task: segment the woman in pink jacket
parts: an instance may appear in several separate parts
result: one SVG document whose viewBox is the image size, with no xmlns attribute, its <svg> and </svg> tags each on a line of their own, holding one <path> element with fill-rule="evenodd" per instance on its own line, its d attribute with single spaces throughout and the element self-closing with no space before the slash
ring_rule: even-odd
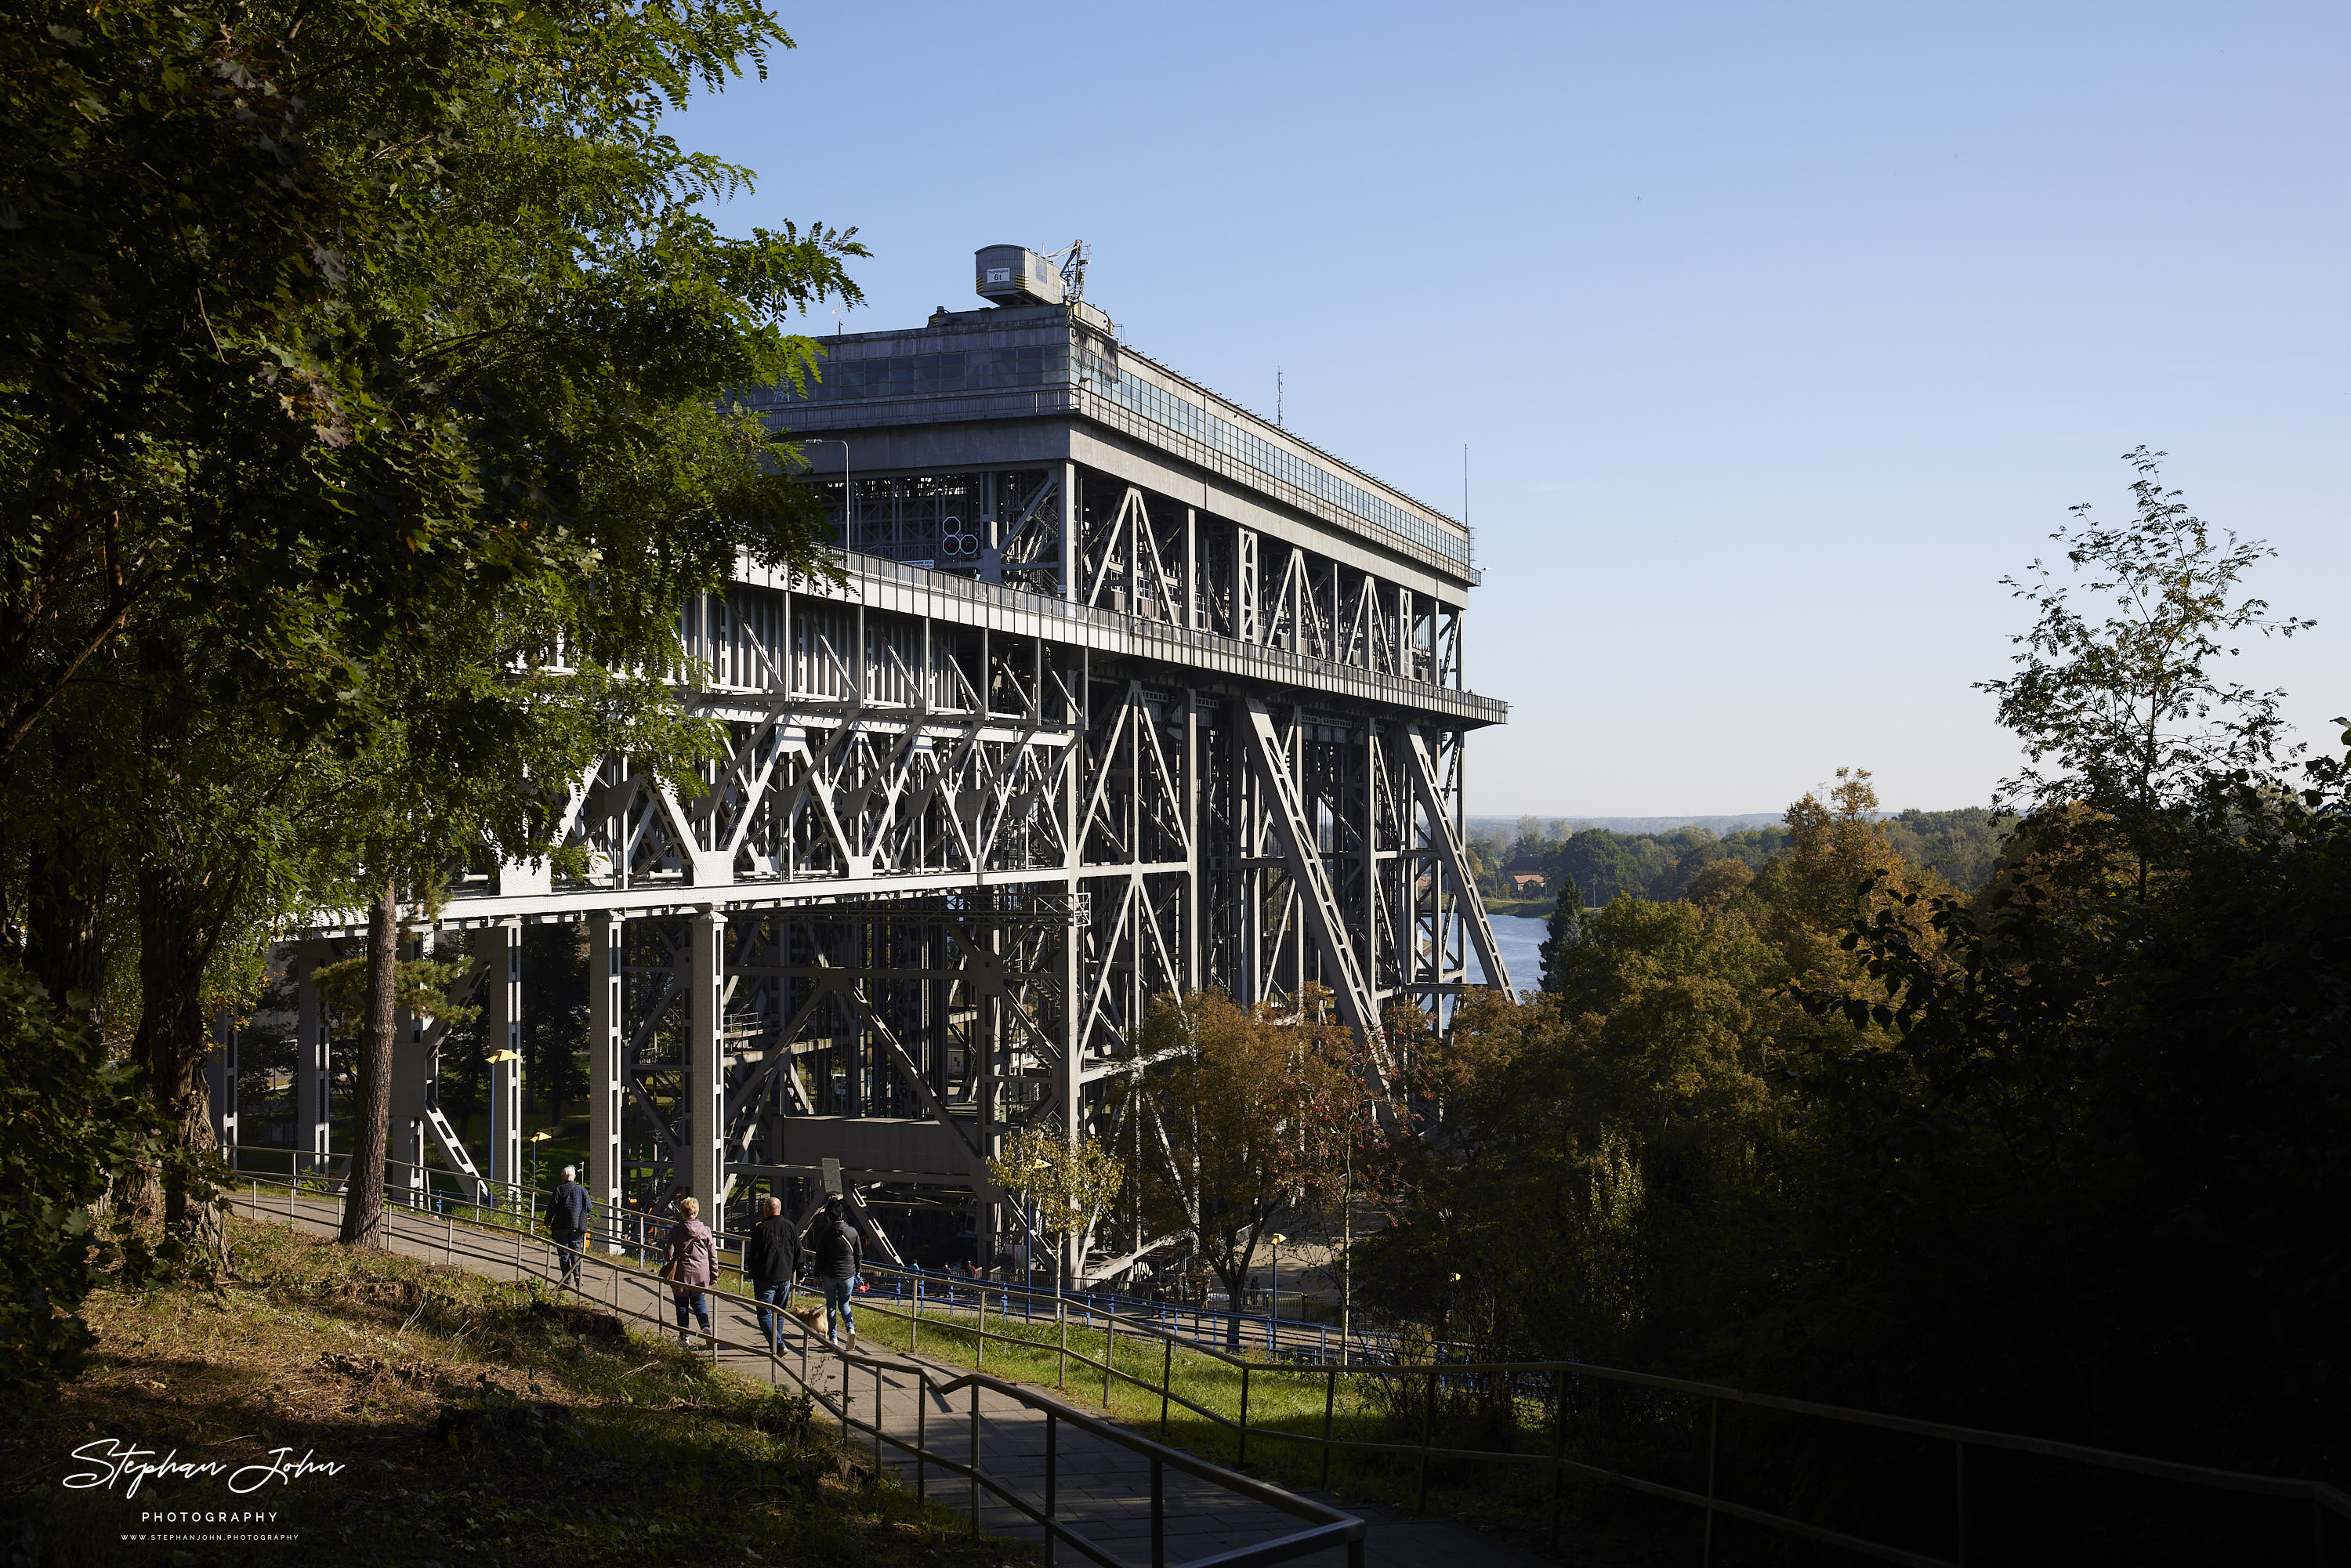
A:
<svg viewBox="0 0 2351 1568">
<path fill-rule="evenodd" d="M 711 1337 L 711 1320 L 705 1289 L 715 1281 L 716 1261 L 713 1233 L 698 1218 L 698 1200 L 687 1196 L 679 1199 L 680 1218 L 670 1228 L 665 1247 L 663 1276 L 672 1283 L 681 1348 L 690 1346 L 688 1326 L 689 1310 L 696 1319 L 705 1340 Z"/>
</svg>

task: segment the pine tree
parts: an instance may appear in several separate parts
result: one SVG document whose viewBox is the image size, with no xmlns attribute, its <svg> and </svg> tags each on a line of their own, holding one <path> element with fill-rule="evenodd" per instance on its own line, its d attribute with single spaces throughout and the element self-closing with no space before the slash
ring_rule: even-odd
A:
<svg viewBox="0 0 2351 1568">
<path fill-rule="evenodd" d="M 1549 994 L 1560 989 L 1557 975 L 1557 959 L 1580 940 L 1583 912 L 1583 893 L 1573 876 L 1562 873 L 1560 890 L 1548 922 L 1546 938 L 1539 949 L 1541 963 L 1541 989 Z"/>
</svg>

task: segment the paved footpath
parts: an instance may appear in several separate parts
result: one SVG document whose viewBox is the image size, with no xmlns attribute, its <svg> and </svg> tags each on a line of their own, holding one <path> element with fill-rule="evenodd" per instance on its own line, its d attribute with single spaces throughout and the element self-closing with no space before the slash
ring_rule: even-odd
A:
<svg viewBox="0 0 2351 1568">
<path fill-rule="evenodd" d="M 874 1348 L 872 1355 L 892 1364 L 877 1372 L 825 1354 L 821 1343 L 789 1339 L 780 1362 L 756 1350 L 721 1350 L 720 1364 L 755 1379 L 796 1385 L 804 1365 L 808 1385 L 839 1402 L 846 1377 L 854 1416 L 870 1422 L 878 1398 L 884 1432 L 944 1454 L 968 1458 L 974 1418 L 968 1389 L 952 1396 L 919 1391 L 917 1364 L 941 1383 L 970 1370 L 967 1366 Z M 1150 1562 L 1150 1484 L 1147 1460 L 1115 1443 L 1062 1426 L 1056 1444 L 1056 1517 L 1128 1563 Z M 1251 1546 L 1308 1528 L 1307 1521 L 1169 1468 L 1162 1472 L 1167 1560 L 1172 1564 Z M 1387 1509 L 1347 1504 L 1322 1493 L 1296 1494 L 1364 1519 L 1366 1568 L 1534 1568 L 1544 1561 L 1449 1521 L 1414 1518 Z M 392 1249 L 500 1279 L 555 1279 L 554 1259 L 548 1244 L 454 1227 L 425 1214 L 392 1209 Z M 1032 1502 L 1041 1502 L 1046 1472 L 1047 1415 L 1005 1396 L 983 1389 L 977 1416 L 981 1469 Z M 591 1253 L 585 1261 L 584 1297 L 628 1312 L 672 1316 L 667 1289 L 645 1274 L 611 1266 Z M 906 1486 L 962 1511 L 969 1507 L 970 1482 L 937 1472 L 884 1443 L 882 1457 Z M 1039 1542 L 1043 1531 L 983 1490 L 979 1515 L 987 1531 Z M 722 1339 L 756 1346 L 759 1333 L 749 1309 L 714 1298 L 714 1326 Z M 330 1233 L 340 1218 L 339 1200 L 295 1199 L 292 1214 L 310 1235 Z M 261 1188 L 257 1218 L 288 1218 L 287 1195 Z M 1343 1568 L 1347 1557 L 1343 1546 L 1290 1561 L 1320 1568 Z M 238 1207 L 252 1209 L 250 1186 Z"/>
</svg>

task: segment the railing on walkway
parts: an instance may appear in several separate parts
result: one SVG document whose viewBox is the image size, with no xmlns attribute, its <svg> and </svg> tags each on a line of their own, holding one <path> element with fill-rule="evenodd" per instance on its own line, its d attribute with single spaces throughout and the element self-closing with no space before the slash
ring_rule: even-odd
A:
<svg viewBox="0 0 2351 1568">
<path fill-rule="evenodd" d="M 1131 1568 L 1059 1516 L 1060 1428 L 1068 1427 L 1134 1453 L 1146 1461 L 1150 1477 L 1151 1568 L 1167 1568 L 1165 1478 L 1170 1469 L 1306 1522 L 1308 1528 L 1198 1561 L 1223 1568 L 1260 1568 L 1343 1545 L 1351 1568 L 1363 1568 L 1365 1529 L 1361 1520 L 1135 1434 L 1044 1394 L 977 1371 L 942 1380 L 922 1364 L 827 1348 L 822 1354 L 843 1369 L 838 1399 L 810 1375 L 811 1336 L 796 1319 L 786 1318 L 800 1337 L 799 1368 L 767 1343 L 729 1339 L 714 1331 L 706 1337 L 714 1361 L 722 1349 L 759 1356 L 774 1376 L 790 1375 L 815 1406 L 839 1420 L 845 1443 L 853 1432 L 871 1435 L 877 1466 L 885 1444 L 914 1460 L 917 1496 L 927 1497 L 930 1468 L 966 1480 L 971 1528 L 979 1532 L 983 1490 L 1046 1531 L 1046 1562 L 1054 1563 L 1056 1544 L 1065 1544 L 1103 1568 Z M 454 1205 L 439 1211 L 444 1234 L 403 1239 L 441 1244 L 449 1261 L 461 1255 L 557 1281 L 556 1249 L 515 1218 L 493 1211 L 461 1214 Z M 980 1452 L 980 1396 L 986 1390 L 1043 1414 L 1046 1421 L 1046 1463 L 1041 1496 L 1034 1500 L 983 1468 Z M 274 1191 L 265 1203 L 264 1186 L 284 1190 L 286 1223 L 296 1229 L 306 1220 L 333 1228 L 333 1222 L 302 1213 L 300 1197 L 313 1179 L 247 1171 L 238 1172 L 241 1202 L 256 1219 L 277 1218 Z M 929 1403 L 967 1391 L 970 1426 L 967 1456 L 957 1459 L 928 1446 Z M 609 1311 L 671 1332 L 662 1316 L 628 1306 L 620 1300 L 623 1275 L 632 1276 L 658 1301 L 669 1283 L 611 1257 L 589 1256 L 610 1278 Z M 915 1384 L 917 1432 L 910 1441 L 884 1429 L 884 1374 L 912 1378 Z M 413 1189 L 387 1184 L 389 1226 L 422 1219 L 426 1210 L 406 1201 Z M 874 1375 L 872 1419 L 858 1416 L 850 1384 L 852 1367 Z M 762 1304 L 749 1297 L 712 1286 L 705 1294 L 757 1312 Z M 510 1237 L 512 1252 L 486 1245 L 482 1231 Z M 313 1200 L 335 1194 L 313 1189 Z"/>
<path fill-rule="evenodd" d="M 2314 1561 L 2325 1568 L 2328 1517 L 2351 1520 L 2351 1497 L 2325 1483 L 2161 1460 L 2081 1445 L 1916 1419 L 1572 1361 L 1482 1362 L 1438 1358 L 1420 1363 L 1301 1364 L 1297 1361 L 1252 1361 L 1183 1333 L 1152 1315 L 1101 1312 L 1103 1356 L 1099 1361 L 1067 1338 L 1072 1297 L 1007 1282 L 962 1281 L 868 1263 L 863 1273 L 894 1287 L 878 1301 L 869 1294 L 860 1307 L 909 1322 L 910 1351 L 917 1353 L 927 1286 L 947 1281 L 956 1294 L 938 1305 L 954 1313 L 968 1304 L 971 1321 L 954 1322 L 955 1334 L 972 1337 L 979 1368 L 990 1342 L 1040 1350 L 1039 1342 L 1002 1327 L 1015 1316 L 1058 1323 L 1057 1355 L 1101 1373 L 1106 1406 L 1113 1380 L 1160 1398 L 1163 1438 L 1175 1406 L 1236 1435 L 1238 1463 L 1247 1463 L 1250 1440 L 1296 1445 L 1319 1451 L 1321 1479 L 1327 1485 L 1333 1453 L 1385 1454 L 1416 1465 L 1416 1508 L 1425 1512 L 1431 1463 L 1463 1460 L 1549 1470 L 1549 1540 L 1558 1546 L 1564 1480 L 1573 1476 L 1701 1510 L 1708 1560 L 1717 1515 L 1913 1568 L 1965 1568 L 1969 1562 L 1969 1456 L 1971 1450 L 2017 1453 L 2208 1490 L 2300 1501 L 2308 1507 Z M 1953 1554 L 1945 1558 L 1832 1529 L 1726 1499 L 1719 1490 L 1720 1413 L 1727 1405 L 1811 1416 L 1852 1428 L 1896 1433 L 1950 1446 Z M 1584 1462 L 1568 1456 L 1569 1385 L 1583 1378 L 1703 1401 L 1708 1409 L 1704 1491 Z M 1440 1393 L 1488 1378 L 1509 1378 L 1549 1410 L 1552 1451 L 1464 1448 L 1435 1442 Z M 1416 1406 L 1423 1414 L 1419 1442 L 1383 1442 L 1334 1436 L 1337 1387 L 1341 1377 L 1420 1382 Z M 1325 1384 L 1323 1428 L 1319 1437 L 1249 1422 L 1251 1381 L 1268 1375 L 1322 1377 Z M 1178 1343 L 1238 1373 L 1241 1384 L 1236 1416 L 1207 1407 L 1173 1389 L 1173 1357 Z M 1121 1334 L 1162 1349 L 1157 1383 L 1115 1364 Z M 504 1215 L 461 1214 L 454 1206 L 444 1212 L 453 1236 L 457 1219 L 498 1228 L 517 1228 Z M 989 1301 L 995 1301 L 999 1328 L 987 1326 Z M 388 1186 L 396 1201 L 405 1201 L 412 1189 Z"/>
<path fill-rule="evenodd" d="M 1337 1452 L 1385 1454 L 1417 1465 L 1416 1511 L 1426 1511 L 1431 1461 L 1463 1460 L 1550 1470 L 1549 1542 L 1559 1546 L 1562 1482 L 1572 1475 L 1702 1510 L 1706 1559 L 1711 1562 L 1715 1518 L 1721 1516 L 1911 1568 L 1967 1568 L 1970 1522 L 1968 1461 L 1970 1449 L 2013 1452 L 2213 1490 L 2306 1502 L 2316 1563 L 2326 1563 L 2327 1516 L 2351 1519 L 2351 1497 L 2325 1483 L 2161 1460 L 2081 1445 L 1910 1418 L 1576 1362 L 1488 1362 L 1432 1360 L 1423 1364 L 1301 1366 L 1298 1362 L 1250 1361 L 1208 1344 L 1186 1343 L 1240 1376 L 1237 1419 L 1175 1392 L 1173 1356 L 1181 1336 L 1150 1317 L 1103 1316 L 1101 1360 L 1068 1341 L 1068 1299 L 996 1283 L 980 1295 L 972 1322 L 956 1322 L 954 1334 L 972 1337 L 980 1365 L 989 1341 L 1051 1353 L 1101 1373 L 1105 1407 L 1113 1379 L 1160 1399 L 1162 1438 L 1167 1436 L 1171 1406 L 1179 1406 L 1236 1436 L 1238 1463 L 1247 1463 L 1251 1438 L 1319 1449 L 1321 1484 L 1328 1485 L 1332 1455 Z M 1805 1416 L 1855 1428 L 1897 1433 L 1951 1445 L 1954 1554 L 1943 1558 L 1729 1500 L 1718 1492 L 1719 1416 L 1727 1404 Z M 1567 1456 L 1568 1385 L 1578 1377 L 1705 1401 L 1708 1410 L 1704 1492 L 1582 1461 Z M 1553 1440 L 1551 1453 L 1455 1448 L 1434 1442 L 1439 1391 L 1495 1376 L 1542 1390 Z M 1425 1391 L 1414 1403 L 1424 1415 L 1417 1443 L 1376 1442 L 1332 1435 L 1341 1377 L 1420 1382 Z M 1318 1436 L 1249 1423 L 1251 1379 L 1268 1375 L 1322 1377 L 1324 1384 L 1322 1432 Z M 1050 1347 L 1005 1329 L 1011 1298 L 1044 1295 L 1053 1306 L 1039 1315 L 1060 1324 L 1059 1342 Z M 1160 1357 L 1137 1357 L 1146 1373 L 1157 1359 L 1157 1381 L 1117 1364 L 1120 1334 L 1159 1347 Z M 860 1305 L 909 1322 L 910 1350 L 919 1350 L 922 1297 L 915 1295 L 909 1312 L 877 1306 L 870 1297 Z M 987 1327 L 985 1303 L 991 1295 L 998 1301 L 998 1330 Z M 906 1277 L 904 1270 L 868 1268 L 869 1273 Z"/>
<path fill-rule="evenodd" d="M 1265 1313 L 1250 1313 L 1092 1290 L 1059 1291 L 1069 1311 L 1082 1312 L 1085 1327 L 1092 1328 L 1097 1316 L 1153 1324 L 1187 1344 L 1261 1350 L 1268 1358 L 1297 1365 L 1356 1367 L 1434 1355 L 1440 1359 L 1470 1360 L 1464 1348 L 1443 1342 L 1406 1343 L 1399 1335 L 1357 1330 L 1343 1333 L 1336 1325 Z M 876 1295 L 902 1303 L 918 1298 L 951 1308 L 973 1305 L 983 1294 L 994 1297 L 1000 1316 L 1051 1322 L 1055 1294 L 1050 1286 L 1027 1286 L 946 1270 L 898 1269 L 874 1264 L 865 1270 Z"/>
<path fill-rule="evenodd" d="M 1317 1365 L 1395 1362 L 1432 1354 L 1443 1359 L 1468 1360 L 1466 1348 L 1444 1343 L 1405 1345 L 1397 1336 L 1292 1318 L 1137 1297 L 1092 1288 L 1062 1292 L 1073 1307 L 1087 1313 L 1152 1319 L 1189 1343 L 1263 1349 L 1268 1357 Z M 547 1192 L 541 1187 L 465 1175 L 441 1166 L 387 1160 L 389 1173 L 414 1173 L 410 1182 L 386 1181 L 387 1200 L 403 1207 L 461 1217 L 491 1213 L 519 1218 L 528 1226 L 544 1229 Z M 615 1212 L 598 1205 L 590 1233 L 591 1247 L 625 1251 L 643 1265 L 660 1252 L 674 1218 L 625 1205 Z M 964 1301 L 978 1291 L 995 1291 L 1007 1303 L 1051 1298 L 1051 1291 L 941 1270 L 874 1268 L 867 1269 L 903 1295 L 917 1291 L 951 1292 Z M 327 1168 L 303 1172 L 303 1190 L 324 1196 L 340 1196 L 349 1155 L 317 1156 L 279 1145 L 237 1145 L 222 1150 L 239 1175 L 269 1175 L 269 1166 L 317 1160 Z M 718 1251 L 740 1256 L 747 1237 L 710 1224 Z"/>
</svg>

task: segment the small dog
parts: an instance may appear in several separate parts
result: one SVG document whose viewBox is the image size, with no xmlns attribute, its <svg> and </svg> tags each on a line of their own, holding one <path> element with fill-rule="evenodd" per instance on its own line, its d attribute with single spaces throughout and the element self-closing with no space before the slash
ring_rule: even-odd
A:
<svg viewBox="0 0 2351 1568">
<path fill-rule="evenodd" d="M 804 1308 L 787 1308 L 787 1314 L 801 1323 L 809 1333 L 820 1338 L 824 1337 L 822 1306 L 810 1306 Z"/>
</svg>

